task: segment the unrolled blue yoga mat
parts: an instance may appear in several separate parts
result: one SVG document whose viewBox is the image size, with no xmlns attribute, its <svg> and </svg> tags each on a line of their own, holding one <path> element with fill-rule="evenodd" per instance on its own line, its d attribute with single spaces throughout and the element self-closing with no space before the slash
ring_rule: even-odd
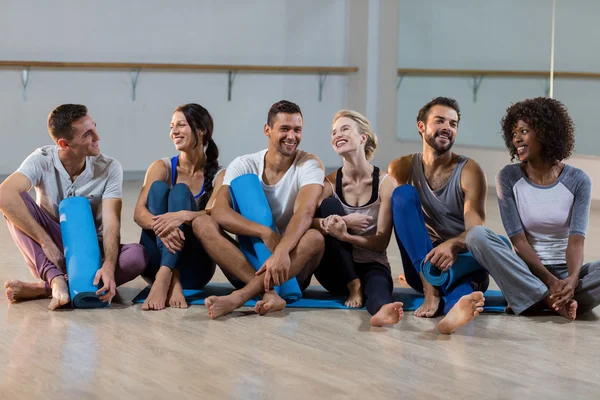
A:
<svg viewBox="0 0 600 400">
<path fill-rule="evenodd" d="M 442 288 L 445 290 L 449 290 L 462 278 L 472 273 L 482 269 L 482 267 L 475 259 L 470 252 L 458 254 L 457 258 L 451 268 L 445 271 L 441 271 L 430 263 L 421 263 L 421 271 L 424 277 L 431 285 Z M 510 241 L 501 235 L 500 237 L 510 249 L 511 247 Z"/>
<path fill-rule="evenodd" d="M 289 308 L 309 308 L 332 309 L 352 309 L 345 306 L 346 296 L 336 296 L 329 293 L 323 288 L 319 286 L 310 286 L 304 293 L 304 297 L 297 301 L 286 306 Z M 183 290 L 184 295 L 188 304 L 195 305 L 204 305 L 205 298 L 212 295 L 221 296 L 230 294 L 234 289 L 229 283 L 217 283 L 211 282 L 205 288 L 197 290 Z M 411 289 L 405 288 L 396 288 L 393 292 L 394 301 L 400 301 L 404 303 L 403 309 L 407 311 L 413 311 L 423 304 L 423 295 Z M 493 313 L 503 313 L 507 304 L 501 292 L 496 290 L 489 290 L 485 292 L 485 301 L 484 312 Z M 143 290 L 133 299 L 133 303 L 143 303 L 149 294 L 150 286 Z M 243 305 L 249 307 L 255 307 L 256 300 L 251 300 Z"/>
<path fill-rule="evenodd" d="M 93 284 L 96 273 L 101 267 L 102 261 L 92 210 L 88 199 L 80 196 L 65 198 L 59 205 L 60 225 L 63 243 L 71 302 L 74 308 L 92 308 L 107 307 L 108 303 L 101 301 L 95 293 L 99 288 Z"/>
<path fill-rule="evenodd" d="M 230 185 L 230 193 L 233 201 L 234 209 L 248 219 L 256 223 L 267 226 L 276 232 L 277 230 L 274 223 L 271 210 L 261 184 L 256 174 L 245 174 L 234 179 Z M 239 237 L 240 247 L 241 250 L 255 270 L 259 270 L 272 253 L 267 248 L 260 238 L 250 237 Z M 288 303 L 292 303 L 298 300 L 303 296 L 296 279 L 292 278 L 283 284 L 275 288 L 278 294 Z"/>
</svg>

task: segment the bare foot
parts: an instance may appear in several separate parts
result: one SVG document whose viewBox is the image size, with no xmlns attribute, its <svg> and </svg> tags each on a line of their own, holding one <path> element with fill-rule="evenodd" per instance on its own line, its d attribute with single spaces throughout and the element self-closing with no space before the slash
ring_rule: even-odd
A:
<svg viewBox="0 0 600 400">
<path fill-rule="evenodd" d="M 577 314 L 577 309 L 578 305 L 577 301 L 573 300 L 571 300 L 561 308 L 559 310 L 555 310 L 558 314 L 571 321 L 575 321 Z"/>
<path fill-rule="evenodd" d="M 70 300 L 69 289 L 64 276 L 57 276 L 51 280 L 52 299 L 48 307 L 51 310 L 55 310 L 60 307 L 69 303 Z"/>
<path fill-rule="evenodd" d="M 262 300 L 258 301 L 255 306 L 255 312 L 261 315 L 264 315 L 270 312 L 273 312 L 281 310 L 285 308 L 286 304 L 285 300 L 280 297 L 273 289 L 263 295 Z"/>
<path fill-rule="evenodd" d="M 234 310 L 242 306 L 244 303 L 243 299 L 235 291 L 229 295 L 225 296 L 211 296 L 205 299 L 205 305 L 209 311 L 209 315 L 211 319 L 215 319 L 228 314 Z"/>
<path fill-rule="evenodd" d="M 460 300 L 456 303 L 444 318 L 438 323 L 438 331 L 443 334 L 450 334 L 460 327 L 465 325 L 482 312 L 485 300 L 483 293 L 479 291 L 470 294 L 462 296 Z"/>
<path fill-rule="evenodd" d="M 403 302 L 395 302 L 383 305 L 376 314 L 371 317 L 370 322 L 371 326 L 380 326 L 393 324 L 397 324 L 403 317 Z"/>
<path fill-rule="evenodd" d="M 13 302 L 23 300 L 27 300 L 39 298 L 43 298 L 48 297 L 49 294 L 46 291 L 46 287 L 44 282 L 40 282 L 32 283 L 24 282 L 17 280 L 10 280 L 6 281 L 4 287 L 7 289 L 5 293 L 9 301 Z"/>
<path fill-rule="evenodd" d="M 437 312 L 438 311 L 441 299 L 439 292 L 436 288 L 426 281 L 421 272 L 421 279 L 423 283 L 424 296 L 425 296 L 423 304 L 414 312 L 414 316 L 419 317 L 424 317 L 429 318 L 434 317 Z"/>
<path fill-rule="evenodd" d="M 161 266 L 157 273 L 149 294 L 142 306 L 142 310 L 163 310 L 166 306 L 166 301 L 168 292 L 171 285 L 172 271 L 168 266 Z"/>
<path fill-rule="evenodd" d="M 355 308 L 359 308 L 363 306 L 363 297 L 362 288 L 361 284 L 360 279 L 356 279 L 348 283 L 348 287 L 350 294 L 348 298 L 345 302 L 344 305 L 348 307 Z"/>
<path fill-rule="evenodd" d="M 188 308 L 188 305 L 183 294 L 183 290 L 181 285 L 179 272 L 174 269 L 172 278 L 171 283 L 167 297 L 167 302 L 171 308 Z"/>
</svg>

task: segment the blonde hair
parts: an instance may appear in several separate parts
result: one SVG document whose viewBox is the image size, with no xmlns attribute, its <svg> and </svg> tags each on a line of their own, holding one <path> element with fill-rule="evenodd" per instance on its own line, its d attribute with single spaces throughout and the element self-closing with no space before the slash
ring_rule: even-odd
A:
<svg viewBox="0 0 600 400">
<path fill-rule="evenodd" d="M 359 113 L 355 111 L 349 110 L 339 110 L 335 115 L 333 119 L 333 125 L 338 120 L 345 117 L 351 119 L 357 123 L 360 134 L 367 134 L 367 140 L 365 144 L 365 154 L 367 160 L 371 160 L 376 150 L 377 146 L 377 136 L 371 129 L 370 123 L 366 117 Z"/>
</svg>

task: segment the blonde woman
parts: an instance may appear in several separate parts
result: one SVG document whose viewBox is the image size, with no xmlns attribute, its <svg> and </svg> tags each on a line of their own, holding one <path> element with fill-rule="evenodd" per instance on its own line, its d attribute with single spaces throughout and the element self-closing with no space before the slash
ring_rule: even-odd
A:
<svg viewBox="0 0 600 400">
<path fill-rule="evenodd" d="M 371 316 L 370 323 L 375 326 L 398 323 L 403 316 L 402 303 L 392 301 L 393 281 L 386 251 L 392 233 L 392 220 L 391 197 L 396 184 L 395 180 L 386 173 L 381 174 L 379 169 L 370 163 L 377 146 L 377 139 L 365 117 L 355 111 L 341 110 L 334 116 L 331 137 L 332 148 L 343 158 L 343 167 L 325 178 L 322 199 L 313 227 L 318 229 L 325 235 L 326 245 L 325 255 L 314 275 L 330 293 L 349 295 L 344 305 L 355 308 L 362 307 L 364 302 Z"/>
</svg>

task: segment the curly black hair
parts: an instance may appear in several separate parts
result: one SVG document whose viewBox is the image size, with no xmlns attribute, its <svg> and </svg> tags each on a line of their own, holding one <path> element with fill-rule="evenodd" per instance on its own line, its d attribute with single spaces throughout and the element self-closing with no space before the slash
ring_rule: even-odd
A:
<svg viewBox="0 0 600 400">
<path fill-rule="evenodd" d="M 539 97 L 532 99 L 528 99 L 514 104 L 509 107 L 501 122 L 503 138 L 511 156 L 511 161 L 518 158 L 517 150 L 513 144 L 513 130 L 520 119 L 532 128 L 541 144 L 543 160 L 551 164 L 555 164 L 571 156 L 574 148 L 574 124 L 565 106 L 560 102 L 551 98 Z"/>
</svg>

